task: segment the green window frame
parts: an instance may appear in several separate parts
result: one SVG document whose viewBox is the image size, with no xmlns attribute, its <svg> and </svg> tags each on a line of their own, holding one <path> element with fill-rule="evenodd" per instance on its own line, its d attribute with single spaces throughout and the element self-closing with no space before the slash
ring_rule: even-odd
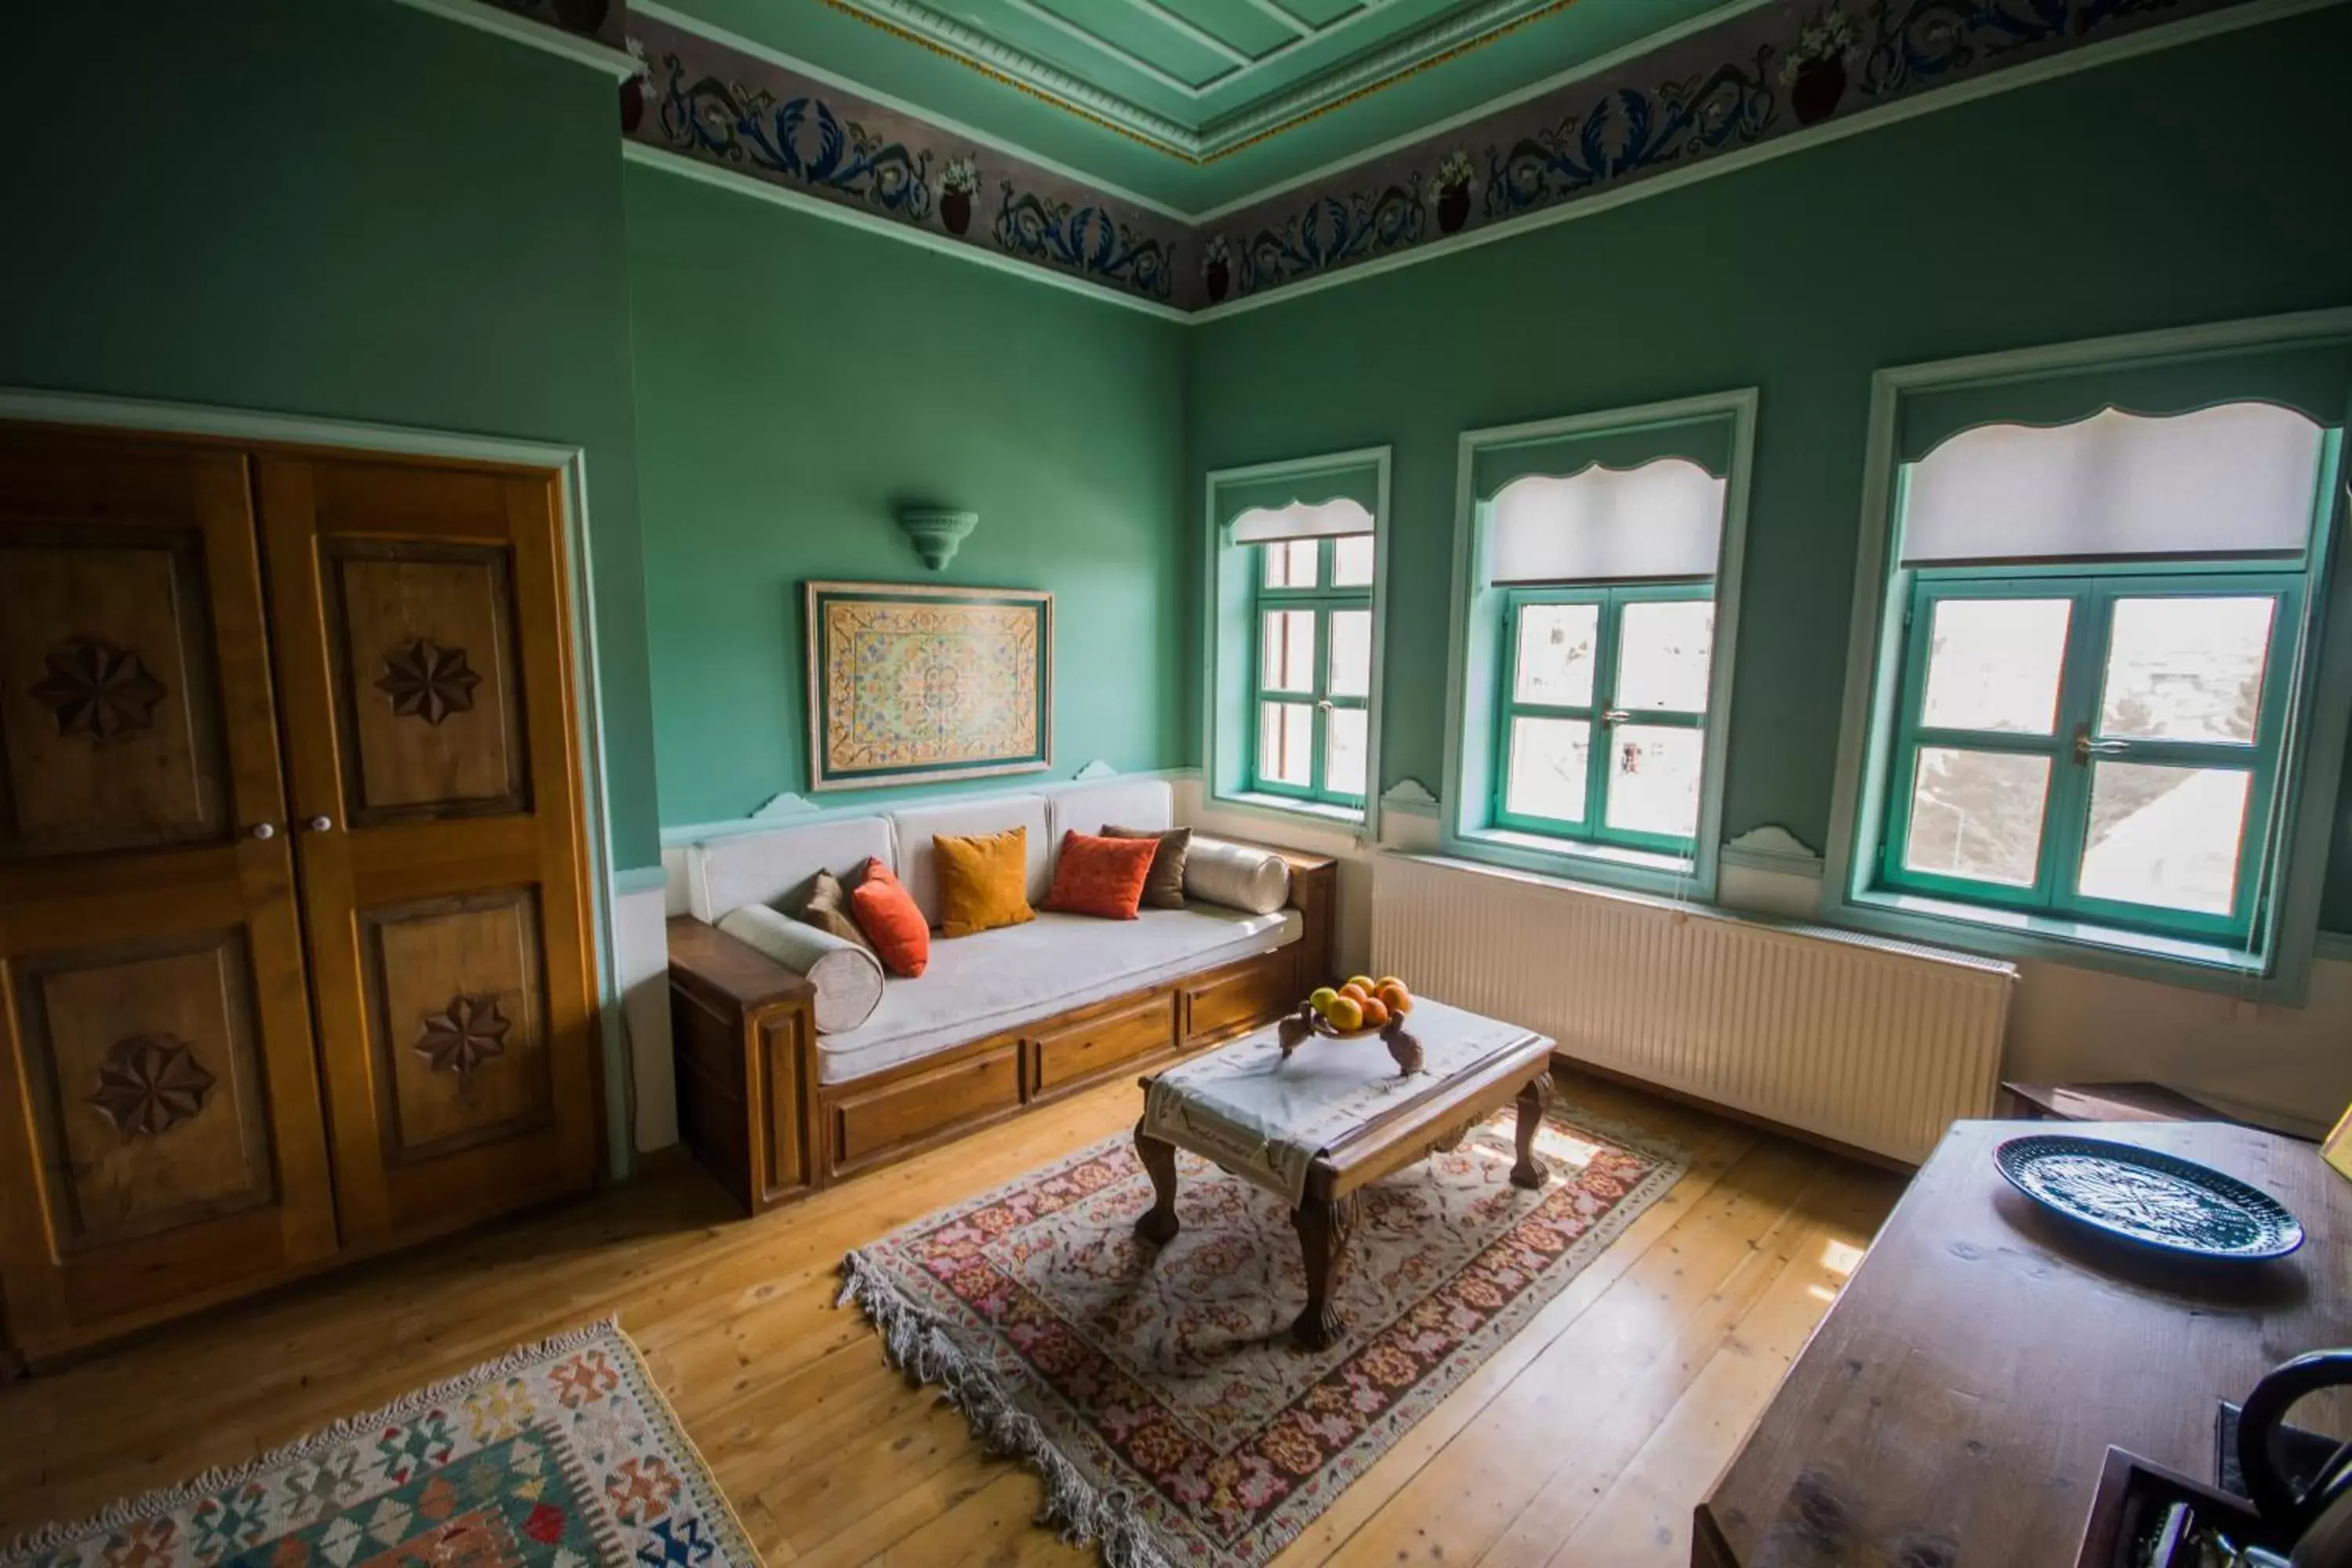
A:
<svg viewBox="0 0 2352 1568">
<path fill-rule="evenodd" d="M 1499 827 L 1551 837 L 1686 857 L 1695 852 L 1697 834 L 1675 836 L 1610 826 L 1609 795 L 1615 731 L 1626 726 L 1685 728 L 1697 731 L 1706 744 L 1706 709 L 1624 708 L 1616 701 L 1624 611 L 1633 605 L 1715 600 L 1712 579 L 1641 582 L 1506 590 L 1501 600 L 1501 678 L 1496 695 L 1488 819 Z M 1547 704 L 1519 698 L 1518 682 L 1523 616 L 1531 607 L 1590 605 L 1597 609 L 1591 700 L 1581 705 Z M 1589 725 L 1585 795 L 1580 816 L 1571 820 L 1509 809 L 1513 755 L 1521 720 L 1580 721 Z"/>
<path fill-rule="evenodd" d="M 1919 569 L 1909 574 L 1896 706 L 1874 878 L 1881 889 L 2164 936 L 2249 944 L 2262 925 L 2280 831 L 2280 766 L 2290 735 L 2307 574 L 2303 563 L 2208 561 L 2170 564 L 2059 565 Z M 2274 601 L 2252 736 L 2248 742 L 2159 740 L 2105 732 L 2102 726 L 2117 606 L 2126 601 L 2255 598 Z M 2221 914 L 2092 896 L 2080 888 L 2093 823 L 2093 788 L 2098 768 L 2112 763 L 2244 771 L 2249 778 L 2230 910 Z M 2000 599 L 2064 601 L 2069 606 L 2051 728 L 2047 733 L 1929 726 L 1923 715 L 1937 611 L 1945 603 Z M 2041 832 L 2030 886 L 1921 870 L 1906 864 L 1921 756 L 1930 747 L 2034 758 L 2045 762 Z"/>
<path fill-rule="evenodd" d="M 1326 538 L 1316 541 L 1316 570 L 1311 585 L 1271 587 L 1265 582 L 1271 552 L 1287 547 L 1286 541 L 1250 547 L 1254 593 L 1251 616 L 1251 705 L 1248 717 L 1249 781 L 1251 789 L 1265 795 L 1348 808 L 1363 808 L 1367 791 L 1335 789 L 1327 779 L 1332 714 L 1342 710 L 1365 713 L 1368 781 L 1370 773 L 1370 679 L 1363 693 L 1333 690 L 1331 651 L 1337 615 L 1357 611 L 1365 615 L 1367 648 L 1372 646 L 1374 583 L 1334 584 L 1338 540 Z M 1313 616 L 1313 673 L 1308 689 L 1269 687 L 1265 654 L 1269 618 L 1279 613 L 1304 613 Z M 1276 705 L 1307 707 L 1310 725 L 1309 779 L 1305 785 L 1272 775 L 1264 756 L 1265 709 Z"/>
</svg>

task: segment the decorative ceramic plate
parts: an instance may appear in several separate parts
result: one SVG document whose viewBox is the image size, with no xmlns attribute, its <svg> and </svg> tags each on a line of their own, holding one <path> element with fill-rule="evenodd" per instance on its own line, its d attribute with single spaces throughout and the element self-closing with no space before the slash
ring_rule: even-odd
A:
<svg viewBox="0 0 2352 1568">
<path fill-rule="evenodd" d="M 1996 1163 L 2003 1176 L 2024 1194 L 2062 1215 L 2110 1235 L 2159 1249 L 2202 1258 L 2252 1261 L 2284 1257 L 2303 1244 L 2304 1231 L 2296 1218 L 2268 1194 L 2235 1178 L 2183 1158 L 2117 1142 L 2067 1135 L 2030 1135 L 2008 1140 L 1996 1150 Z"/>
</svg>

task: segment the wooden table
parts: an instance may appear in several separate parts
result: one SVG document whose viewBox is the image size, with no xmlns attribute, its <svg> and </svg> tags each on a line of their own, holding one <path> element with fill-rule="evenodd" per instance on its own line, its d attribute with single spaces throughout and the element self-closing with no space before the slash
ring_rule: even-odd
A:
<svg viewBox="0 0 2352 1568">
<path fill-rule="evenodd" d="M 1470 1128 L 1514 1100 L 1518 1104 L 1513 1184 L 1529 1190 L 1541 1187 L 1549 1173 L 1533 1148 L 1544 1108 L 1552 1095 L 1552 1040 L 1525 1032 L 1500 1047 L 1444 1077 L 1432 1073 L 1419 1091 L 1328 1143 L 1308 1165 L 1305 1194 L 1289 1216 L 1301 1246 L 1308 1299 L 1293 1325 L 1293 1338 L 1305 1348 L 1320 1350 L 1335 1341 L 1344 1326 L 1334 1303 L 1335 1289 L 1358 1212 L 1357 1194 L 1364 1186 L 1439 1151 L 1455 1147 Z M 1137 1235 L 1153 1245 L 1163 1245 L 1178 1235 L 1176 1145 L 1150 1135 L 1140 1121 L 1134 1134 L 1139 1156 L 1154 1183 L 1156 1205 L 1136 1221 Z M 1155 1079 L 1139 1080 L 1148 1094 Z"/>
<path fill-rule="evenodd" d="M 1923 1167 L 1738 1456 L 1696 1510 L 1692 1554 L 1696 1568 L 1790 1568 L 1822 1564 L 1948 1568 L 2073 1563 L 2106 1447 L 2116 1444 L 2191 1477 L 2211 1478 L 2216 1400 L 2242 1400 L 2260 1375 L 2294 1353 L 2352 1342 L 2345 1243 L 2352 1234 L 2352 1185 L 2325 1166 L 2313 1144 L 2230 1123 L 2085 1123 L 2065 1131 L 2166 1151 L 2210 1164 L 2272 1193 L 2302 1220 L 2308 1240 L 2289 1258 L 2248 1268 L 2175 1263 L 2090 1236 L 2010 1189 L 1991 1163 L 1998 1143 L 2048 1123 L 1974 1121 L 1957 1124 Z M 2297 1407 L 2296 1423 L 2335 1432 L 2343 1419 L 2317 1399 Z"/>
<path fill-rule="evenodd" d="M 2005 1081 L 2000 1085 L 2009 1103 L 2002 1109 L 2018 1119 L 2082 1121 L 2206 1122 L 2237 1121 L 2181 1093 L 2152 1082 L 2056 1083 Z"/>
</svg>

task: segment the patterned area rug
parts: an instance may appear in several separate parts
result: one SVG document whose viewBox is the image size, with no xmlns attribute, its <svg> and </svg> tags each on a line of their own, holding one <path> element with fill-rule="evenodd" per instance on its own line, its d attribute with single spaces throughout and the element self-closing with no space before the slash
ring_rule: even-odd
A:
<svg viewBox="0 0 2352 1568">
<path fill-rule="evenodd" d="M 1337 1299 L 1349 1326 L 1339 1342 L 1318 1354 L 1296 1349 L 1287 1333 L 1306 1293 L 1297 1239 L 1278 1199 L 1187 1153 L 1180 1155 L 1180 1236 L 1162 1250 L 1137 1241 L 1131 1223 L 1152 1204 L 1151 1186 L 1126 1138 L 1113 1139 L 849 1255 L 842 1300 L 858 1302 L 884 1336 L 886 1353 L 917 1378 L 940 1384 L 985 1442 L 1032 1465 L 1047 1481 L 1041 1520 L 1075 1542 L 1096 1540 L 1111 1568 L 1263 1564 L 1560 1290 L 1687 1168 L 1682 1152 L 1647 1136 L 1555 1110 L 1538 1137 L 1553 1179 L 1538 1194 L 1507 1184 L 1514 1156 L 1508 1112 L 1476 1130 L 1457 1147 L 1366 1189 Z"/>
<path fill-rule="evenodd" d="M 629 1342 L 610 1321 L 530 1347 L 372 1414 L 341 1423 L 250 1464 L 120 1503 L 90 1521 L 37 1531 L 0 1555 L 0 1568 L 505 1568 L 518 1564 L 756 1568 L 760 1559 Z"/>
</svg>

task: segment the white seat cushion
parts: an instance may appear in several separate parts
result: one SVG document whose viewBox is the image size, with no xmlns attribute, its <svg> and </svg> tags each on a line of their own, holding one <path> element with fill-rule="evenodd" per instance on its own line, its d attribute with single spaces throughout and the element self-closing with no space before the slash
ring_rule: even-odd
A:
<svg viewBox="0 0 2352 1568">
<path fill-rule="evenodd" d="M 1099 836 L 1107 825 L 1146 830 L 1163 830 L 1173 826 L 1173 788 L 1166 780 L 1114 778 L 1106 782 L 1079 784 L 1047 795 L 1050 837 L 1056 854 L 1065 833 L 1072 830 L 1087 836 Z"/>
<path fill-rule="evenodd" d="M 933 943 L 929 966 L 920 978 L 888 980 L 880 1005 L 862 1026 L 818 1037 L 820 1082 L 833 1084 L 865 1077 L 997 1031 L 1289 944 L 1301 934 L 1301 917 L 1292 909 L 1257 916 L 1236 910 L 1202 907 L 1181 910 L 1143 910 L 1133 922 L 1045 912 L 1030 923 Z"/>
<path fill-rule="evenodd" d="M 846 879 L 871 857 L 897 868 L 888 818 L 879 816 L 829 820 L 717 839 L 693 846 L 688 853 L 688 873 L 690 913 L 712 925 L 744 905 L 773 906 L 822 869 Z"/>
<path fill-rule="evenodd" d="M 998 834 L 1017 826 L 1025 829 L 1026 895 L 1033 907 L 1043 901 L 1050 889 L 1051 847 L 1044 795 L 1024 794 L 905 809 L 890 815 L 899 855 L 896 873 L 931 927 L 938 928 L 942 920 L 937 855 L 932 841 L 936 835 L 977 836 Z"/>
</svg>

